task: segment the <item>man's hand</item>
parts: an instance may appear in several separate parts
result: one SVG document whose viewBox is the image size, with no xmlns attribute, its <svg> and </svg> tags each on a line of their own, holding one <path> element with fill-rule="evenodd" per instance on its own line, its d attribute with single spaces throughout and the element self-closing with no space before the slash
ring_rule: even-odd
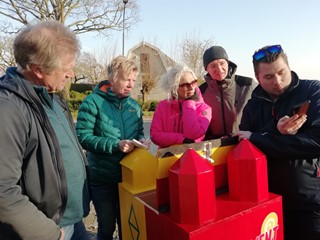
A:
<svg viewBox="0 0 320 240">
<path fill-rule="evenodd" d="M 300 117 L 296 114 L 290 117 L 286 116 L 285 116 L 280 119 L 279 120 L 277 124 L 277 128 L 280 133 L 284 135 L 295 135 L 304 123 L 305 123 L 307 119 L 307 115 L 301 115 Z"/>
<path fill-rule="evenodd" d="M 60 236 L 59 240 L 64 240 L 64 236 L 65 236 L 63 228 L 61 228 L 60 231 Z"/>
<path fill-rule="evenodd" d="M 239 131 L 235 133 L 231 136 L 238 136 L 239 141 L 243 139 L 247 139 L 249 140 L 251 136 L 252 132 L 248 131 Z"/>
</svg>

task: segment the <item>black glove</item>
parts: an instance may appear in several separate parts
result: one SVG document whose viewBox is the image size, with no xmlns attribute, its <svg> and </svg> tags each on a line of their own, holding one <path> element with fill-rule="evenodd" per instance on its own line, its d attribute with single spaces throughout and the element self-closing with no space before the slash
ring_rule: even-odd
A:
<svg viewBox="0 0 320 240">
<path fill-rule="evenodd" d="M 187 138 L 184 138 L 183 143 L 186 144 L 195 143 L 195 141 L 191 139 Z"/>
<path fill-rule="evenodd" d="M 191 100 L 198 101 L 199 99 L 199 97 L 197 91 L 195 91 L 194 95 L 186 99 L 187 100 Z"/>
</svg>

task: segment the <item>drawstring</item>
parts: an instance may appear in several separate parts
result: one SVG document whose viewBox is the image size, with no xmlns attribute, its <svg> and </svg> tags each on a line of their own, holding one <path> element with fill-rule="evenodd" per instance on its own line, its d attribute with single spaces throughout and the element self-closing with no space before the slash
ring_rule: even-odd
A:
<svg viewBox="0 0 320 240">
<path fill-rule="evenodd" d="M 179 105 L 179 115 L 178 128 L 178 132 L 182 132 L 181 129 L 181 125 L 180 127 L 182 115 L 183 114 L 182 110 L 182 106 L 180 101 L 178 101 Z"/>
</svg>

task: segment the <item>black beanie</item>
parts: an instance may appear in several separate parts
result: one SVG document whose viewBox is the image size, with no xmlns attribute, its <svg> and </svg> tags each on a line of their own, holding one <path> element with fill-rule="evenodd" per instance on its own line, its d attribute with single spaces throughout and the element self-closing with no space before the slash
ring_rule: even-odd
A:
<svg viewBox="0 0 320 240">
<path fill-rule="evenodd" d="M 224 59 L 228 61 L 228 56 L 224 48 L 220 46 L 213 46 L 209 48 L 204 52 L 203 59 L 203 63 L 205 71 L 206 69 L 208 64 L 213 61 L 219 59 Z"/>
</svg>

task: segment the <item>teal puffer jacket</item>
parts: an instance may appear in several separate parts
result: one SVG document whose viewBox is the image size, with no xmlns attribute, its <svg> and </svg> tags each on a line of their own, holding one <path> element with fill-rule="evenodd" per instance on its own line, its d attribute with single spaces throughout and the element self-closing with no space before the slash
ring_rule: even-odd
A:
<svg viewBox="0 0 320 240">
<path fill-rule="evenodd" d="M 77 135 L 81 145 L 87 151 L 90 170 L 91 179 L 94 183 L 117 182 L 121 182 L 121 167 L 120 162 L 126 154 L 119 150 L 119 141 L 124 140 L 140 139 L 144 137 L 142 113 L 140 106 L 134 99 L 129 96 L 125 98 L 118 98 L 109 88 L 110 84 L 109 81 L 103 81 L 98 84 L 90 95 L 86 97 L 80 107 L 76 125 Z M 106 86 L 107 91 L 100 90 Z"/>
</svg>

